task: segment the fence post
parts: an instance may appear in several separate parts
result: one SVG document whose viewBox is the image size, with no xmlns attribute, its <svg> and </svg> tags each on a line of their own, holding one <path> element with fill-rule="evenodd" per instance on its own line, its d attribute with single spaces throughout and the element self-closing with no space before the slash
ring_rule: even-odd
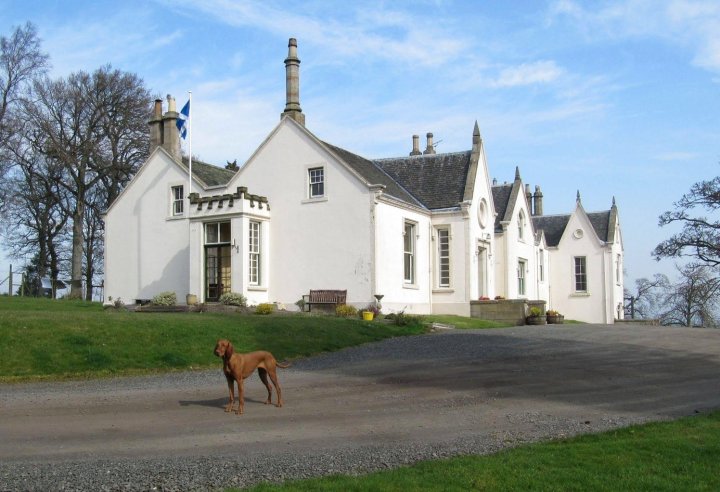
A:
<svg viewBox="0 0 720 492">
<path fill-rule="evenodd" d="M 12 294 L 13 284 L 13 275 L 12 266 L 10 263 L 9 270 L 9 287 L 8 294 L 10 297 L 14 294 Z"/>
</svg>

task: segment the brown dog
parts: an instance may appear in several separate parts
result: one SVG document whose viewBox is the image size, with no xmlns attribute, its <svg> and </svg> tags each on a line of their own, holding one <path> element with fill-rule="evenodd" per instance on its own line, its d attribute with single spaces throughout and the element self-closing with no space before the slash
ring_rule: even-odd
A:
<svg viewBox="0 0 720 492">
<path fill-rule="evenodd" d="M 268 380 L 268 374 L 277 392 L 277 408 L 282 406 L 282 399 L 281 388 L 277 378 L 276 367 L 287 368 L 290 364 L 279 364 L 272 354 L 266 351 L 259 351 L 247 353 L 235 353 L 232 344 L 229 340 L 219 339 L 216 344 L 214 351 L 215 355 L 223 359 L 223 371 L 227 379 L 230 401 L 225 408 L 225 412 L 232 412 L 234 403 L 234 385 L 237 381 L 239 404 L 235 414 L 239 415 L 244 412 L 244 397 L 243 380 L 248 377 L 257 369 L 260 377 L 268 391 L 268 397 L 265 404 L 270 404 L 272 399 L 272 390 Z"/>
</svg>

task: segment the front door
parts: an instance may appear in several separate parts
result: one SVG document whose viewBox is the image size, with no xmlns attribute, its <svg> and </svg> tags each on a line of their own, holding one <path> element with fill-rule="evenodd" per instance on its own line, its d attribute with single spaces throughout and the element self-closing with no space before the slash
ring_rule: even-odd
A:
<svg viewBox="0 0 720 492">
<path fill-rule="evenodd" d="M 230 222 L 225 222 L 205 223 L 205 301 L 213 302 L 217 302 L 222 294 L 231 292 L 231 267 Z"/>
<path fill-rule="evenodd" d="M 479 246 L 477 251 L 478 267 L 478 296 L 479 298 L 487 296 L 487 261 L 488 259 L 487 254 L 487 250 L 484 246 Z"/>
<path fill-rule="evenodd" d="M 205 280 L 206 290 L 205 300 L 209 301 L 218 301 L 221 295 L 227 292 L 231 292 L 231 248 L 228 244 L 224 246 L 208 246 L 205 248 L 206 266 Z"/>
</svg>

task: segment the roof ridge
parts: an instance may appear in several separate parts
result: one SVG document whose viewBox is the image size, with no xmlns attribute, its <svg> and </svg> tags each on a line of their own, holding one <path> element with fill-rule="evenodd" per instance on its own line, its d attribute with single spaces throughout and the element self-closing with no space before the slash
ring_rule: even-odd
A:
<svg viewBox="0 0 720 492">
<path fill-rule="evenodd" d="M 409 156 L 384 157 L 371 159 L 373 161 L 397 160 L 400 159 L 410 159 L 431 158 L 435 158 L 440 156 L 449 155 L 458 155 L 467 154 L 472 152 L 472 150 L 463 150 L 465 151 L 446 152 L 442 153 L 428 154 L 424 154 Z"/>
</svg>

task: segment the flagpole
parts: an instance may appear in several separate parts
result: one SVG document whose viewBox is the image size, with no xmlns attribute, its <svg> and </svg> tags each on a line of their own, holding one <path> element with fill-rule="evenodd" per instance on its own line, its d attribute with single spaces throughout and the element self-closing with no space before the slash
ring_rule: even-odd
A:
<svg viewBox="0 0 720 492">
<path fill-rule="evenodd" d="M 192 119 L 190 115 L 193 107 L 192 102 L 192 91 L 188 91 L 189 97 L 189 102 L 190 113 L 187 118 L 187 131 L 188 153 L 189 166 L 188 185 L 188 197 L 191 192 L 192 188 L 192 125 L 191 121 Z M 189 216 L 189 206 L 188 204 L 188 218 Z"/>
</svg>

